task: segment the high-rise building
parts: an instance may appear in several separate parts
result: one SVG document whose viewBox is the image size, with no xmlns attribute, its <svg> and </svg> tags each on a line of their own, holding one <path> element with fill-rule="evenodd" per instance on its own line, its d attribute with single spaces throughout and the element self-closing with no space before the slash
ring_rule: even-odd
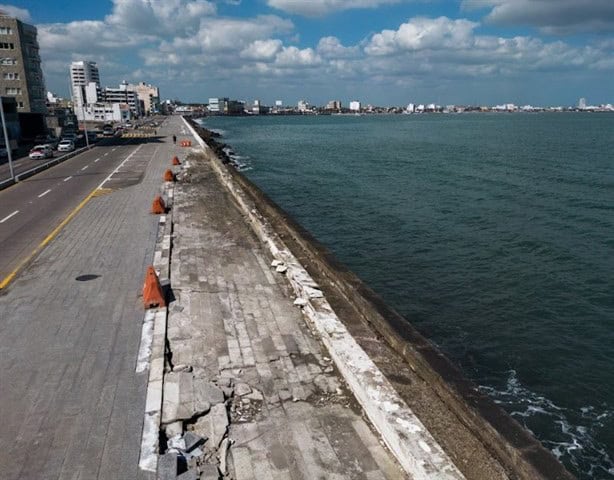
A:
<svg viewBox="0 0 614 480">
<path fill-rule="evenodd" d="M 96 63 L 89 61 L 76 61 L 71 63 L 70 69 L 72 96 L 75 108 L 77 112 L 85 105 L 98 103 L 100 94 L 100 80 L 99 71 Z"/>
<path fill-rule="evenodd" d="M 130 88 L 136 92 L 139 99 L 143 105 L 143 112 L 146 114 L 151 114 L 159 112 L 160 108 L 160 99 L 159 88 L 152 85 L 141 82 L 135 85 L 129 85 Z"/>
<path fill-rule="evenodd" d="M 0 11 L 0 96 L 14 97 L 17 105 L 17 112 L 46 113 L 46 93 L 37 38 L 37 29 L 33 26 L 25 23 Z"/>
<path fill-rule="evenodd" d="M 358 101 L 351 101 L 349 105 L 350 110 L 352 111 L 359 112 L 361 109 L 361 103 Z"/>
<path fill-rule="evenodd" d="M 134 117 L 140 117 L 143 112 L 143 105 L 135 89 L 135 85 L 131 85 L 124 81 L 120 84 L 118 88 L 105 87 L 103 92 L 104 101 L 108 103 L 115 103 L 128 104 Z"/>
<path fill-rule="evenodd" d="M 583 110 L 587 108 L 587 103 L 586 98 L 580 98 L 578 104 L 578 108 L 582 110 Z"/>
<path fill-rule="evenodd" d="M 327 103 L 326 108 L 328 110 L 334 110 L 338 111 L 341 110 L 342 106 L 342 104 L 340 100 L 332 100 Z"/>
</svg>

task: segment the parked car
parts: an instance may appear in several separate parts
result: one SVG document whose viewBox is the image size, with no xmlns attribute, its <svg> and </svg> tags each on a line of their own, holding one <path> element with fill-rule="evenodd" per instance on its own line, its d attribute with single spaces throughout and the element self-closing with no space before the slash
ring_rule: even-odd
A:
<svg viewBox="0 0 614 480">
<path fill-rule="evenodd" d="M 37 145 L 32 148 L 29 153 L 29 158 L 34 159 L 43 159 L 53 157 L 53 150 L 49 145 L 45 144 L 46 145 Z"/>
<path fill-rule="evenodd" d="M 111 127 L 112 128 L 105 127 L 103 131 L 103 136 L 106 137 L 111 137 L 115 135 L 115 132 L 113 128 Z"/>
<path fill-rule="evenodd" d="M 61 152 L 70 152 L 74 150 L 75 150 L 75 145 L 73 141 L 68 139 L 64 139 L 59 143 L 58 147 L 58 151 Z"/>
</svg>

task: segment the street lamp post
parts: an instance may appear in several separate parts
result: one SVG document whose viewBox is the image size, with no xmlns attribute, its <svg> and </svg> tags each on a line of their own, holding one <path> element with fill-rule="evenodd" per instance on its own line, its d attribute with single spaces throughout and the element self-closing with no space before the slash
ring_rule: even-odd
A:
<svg viewBox="0 0 614 480">
<path fill-rule="evenodd" d="M 2 97 L 0 97 L 0 116 L 2 123 L 3 131 L 8 158 L 9 168 L 11 180 L 15 179 L 12 161 L 12 150 L 9 139 L 6 124 L 4 112 L 3 103 Z"/>
<path fill-rule="evenodd" d="M 82 102 L 81 108 L 82 107 L 83 118 L 84 126 L 85 137 L 86 141 L 86 145 L 88 149 L 90 148 L 89 139 L 87 128 L 87 124 L 85 112 L 85 106 Z"/>
</svg>

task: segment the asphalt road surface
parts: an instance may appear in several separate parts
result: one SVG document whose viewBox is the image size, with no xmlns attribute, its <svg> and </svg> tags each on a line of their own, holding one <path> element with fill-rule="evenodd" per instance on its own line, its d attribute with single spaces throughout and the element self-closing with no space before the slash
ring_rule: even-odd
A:
<svg viewBox="0 0 614 480">
<path fill-rule="evenodd" d="M 68 215 L 126 159 L 140 144 L 149 141 L 145 139 L 129 139 L 116 138 L 99 144 L 94 148 L 8 188 L 0 191 L 0 286 L 22 264 Z"/>
</svg>

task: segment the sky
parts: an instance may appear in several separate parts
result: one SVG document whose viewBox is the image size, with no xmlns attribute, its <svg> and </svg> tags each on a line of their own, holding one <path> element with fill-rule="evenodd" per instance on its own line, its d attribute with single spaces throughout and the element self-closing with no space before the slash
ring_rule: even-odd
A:
<svg viewBox="0 0 614 480">
<path fill-rule="evenodd" d="M 582 96 L 591 104 L 614 103 L 614 0 L 168 0 L 20 0 L 11 4 L 0 4 L 1 9 L 37 27 L 47 89 L 61 96 L 69 96 L 69 63 L 77 59 L 98 62 L 102 86 L 115 86 L 122 81 L 152 83 L 160 88 L 162 98 L 179 99 L 186 102 L 206 102 L 209 97 L 227 97 L 270 104 L 279 99 L 289 106 L 302 99 L 319 106 L 335 98 L 346 105 L 352 100 L 379 105 L 402 105 L 418 103 L 491 105 L 505 103 L 524 105 L 575 105 Z"/>
</svg>

